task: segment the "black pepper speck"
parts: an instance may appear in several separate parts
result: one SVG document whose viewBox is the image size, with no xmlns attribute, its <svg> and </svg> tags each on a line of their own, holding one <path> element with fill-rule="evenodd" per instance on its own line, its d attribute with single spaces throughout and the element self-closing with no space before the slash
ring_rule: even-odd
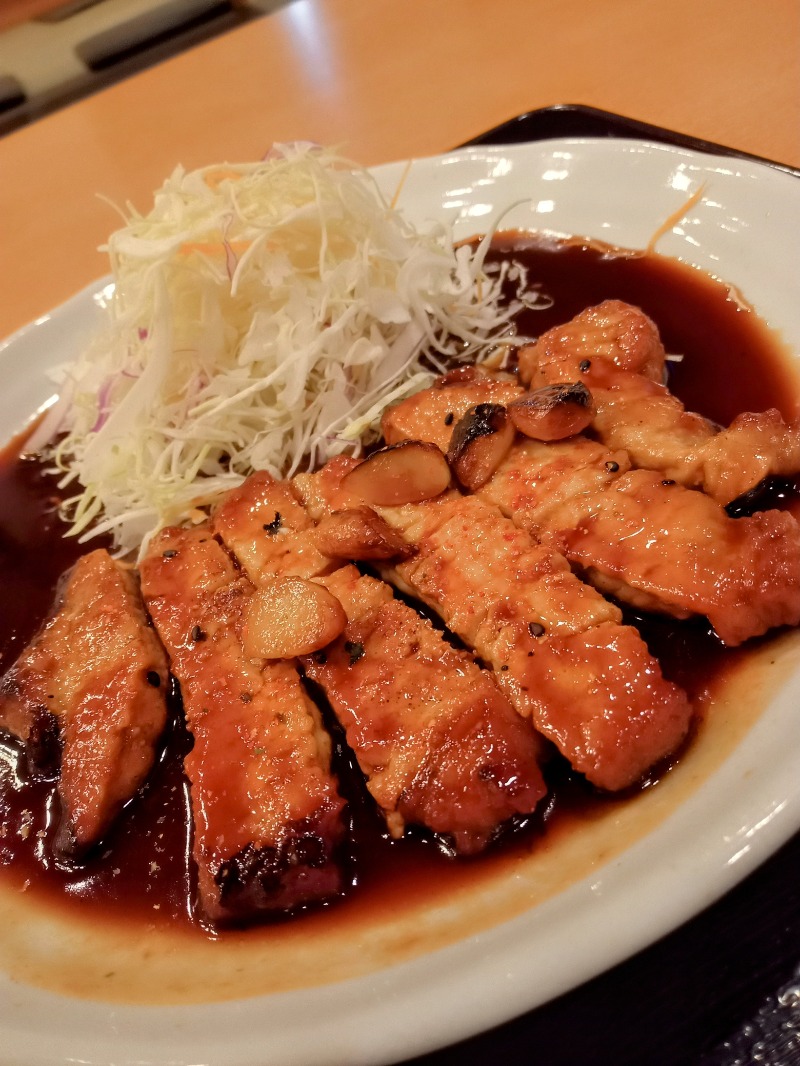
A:
<svg viewBox="0 0 800 1066">
<path fill-rule="evenodd" d="M 351 642 L 347 641 L 344 646 L 346 651 L 349 656 L 351 666 L 360 660 L 364 655 L 365 653 L 364 645 L 359 642 Z"/>
</svg>

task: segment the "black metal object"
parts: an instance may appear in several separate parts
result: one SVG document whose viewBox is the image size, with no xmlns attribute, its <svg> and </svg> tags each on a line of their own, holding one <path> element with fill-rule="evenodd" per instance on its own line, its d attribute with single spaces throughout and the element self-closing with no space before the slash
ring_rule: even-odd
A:
<svg viewBox="0 0 800 1066">
<path fill-rule="evenodd" d="M 128 47 L 111 48 L 112 31 L 96 35 L 77 47 L 76 52 L 86 71 L 29 99 L 22 88 L 17 92 L 13 92 L 12 79 L 0 77 L 0 137 L 161 62 L 262 15 L 243 6 L 232 5 L 231 0 L 221 0 L 203 14 L 188 18 L 160 32 L 133 35 Z M 78 13 L 83 7 L 78 3 L 67 15 Z M 137 22 L 135 18 L 130 21 L 135 32 Z M 53 17 L 39 21 L 57 21 Z"/>
</svg>

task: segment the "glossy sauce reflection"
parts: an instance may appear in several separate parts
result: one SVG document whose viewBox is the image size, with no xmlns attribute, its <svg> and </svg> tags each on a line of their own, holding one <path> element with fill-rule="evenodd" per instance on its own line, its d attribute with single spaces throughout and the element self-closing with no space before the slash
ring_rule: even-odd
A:
<svg viewBox="0 0 800 1066">
<path fill-rule="evenodd" d="M 689 406 L 720 422 L 728 422 L 739 410 L 777 406 L 787 417 L 797 414 L 799 389 L 778 342 L 724 285 L 688 268 L 655 256 L 618 254 L 593 244 L 543 242 L 510 233 L 497 240 L 493 256 L 512 256 L 553 301 L 549 309 L 523 312 L 519 330 L 534 336 L 604 298 L 619 298 L 639 305 L 658 322 L 668 351 L 684 358 L 671 364 L 671 386 Z M 173 718 L 159 762 L 144 792 L 131 803 L 118 827 L 83 867 L 56 864 L 49 849 L 55 804 L 53 783 L 30 782 L 12 744 L 0 747 L 0 823 L 7 828 L 0 840 L 0 876 L 41 895 L 54 907 L 77 907 L 129 919 L 202 929 L 193 917 L 193 885 L 189 854 L 188 794 L 180 763 L 190 744 L 175 699 Z M 578 823 L 598 819 L 627 799 L 600 797 L 558 762 L 551 769 L 552 798 L 535 816 L 505 835 L 488 856 L 452 862 L 434 841 L 415 831 L 401 842 L 389 841 L 339 737 L 335 762 L 351 809 L 354 830 L 348 863 L 350 887 L 343 901 L 294 920 L 313 929 L 320 922 L 351 921 L 354 913 L 380 913 L 410 905 L 432 893 L 463 888 L 474 877 L 567 833 Z M 34 460 L 18 459 L 13 448 L 0 466 L 0 581 L 5 592 L 5 609 L 0 615 L 0 653 L 4 669 L 16 656 L 47 613 L 60 575 L 82 550 L 73 540 L 64 540 L 56 513 L 58 487 Z M 667 674 L 695 696 L 705 692 L 749 652 L 724 650 L 704 624 L 629 617 L 639 625 Z M 797 486 L 782 484 L 759 504 L 797 507 Z"/>
</svg>

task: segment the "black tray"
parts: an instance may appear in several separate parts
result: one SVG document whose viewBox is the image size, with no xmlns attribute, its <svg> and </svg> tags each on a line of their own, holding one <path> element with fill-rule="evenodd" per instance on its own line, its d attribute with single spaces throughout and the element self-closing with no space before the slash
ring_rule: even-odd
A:
<svg viewBox="0 0 800 1066">
<path fill-rule="evenodd" d="M 630 118 L 584 105 L 564 104 L 534 110 L 517 116 L 477 136 L 459 147 L 512 144 L 566 137 L 601 137 L 634 139 L 652 141 L 716 155 L 752 160 L 800 177 L 800 169 L 758 156 Z"/>
<path fill-rule="evenodd" d="M 515 1066 L 752 1066 L 799 1066 L 800 1057 L 800 833 L 726 896 L 674 932 L 604 974 L 519 1018 L 456 1045 L 406 1062 L 405 1066 L 489 1066 L 510 1061 Z M 510 144 L 574 136 L 631 138 L 654 141 L 718 155 L 751 159 L 800 177 L 800 170 L 622 116 L 580 105 L 558 105 L 519 115 L 459 147 Z"/>
</svg>

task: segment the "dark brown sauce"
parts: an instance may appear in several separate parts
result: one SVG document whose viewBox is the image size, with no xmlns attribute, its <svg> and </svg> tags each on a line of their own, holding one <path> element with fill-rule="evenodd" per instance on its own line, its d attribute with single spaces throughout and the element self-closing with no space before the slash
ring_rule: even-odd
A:
<svg viewBox="0 0 800 1066">
<path fill-rule="evenodd" d="M 740 410 L 777 407 L 788 417 L 798 411 L 798 389 L 776 338 L 721 283 L 671 261 L 654 256 L 611 253 L 591 244 L 539 242 L 511 233 L 497 240 L 495 255 L 513 255 L 554 301 L 548 310 L 523 312 L 519 329 L 535 336 L 604 298 L 619 298 L 639 305 L 658 322 L 668 350 L 685 355 L 682 363 L 672 365 L 672 387 L 688 406 L 724 423 Z M 54 782 L 28 781 L 23 759 L 14 744 L 0 740 L 0 868 L 4 876 L 43 895 L 54 906 L 81 907 L 138 921 L 197 924 L 193 914 L 188 794 L 180 763 L 191 743 L 183 726 L 178 701 L 173 701 L 174 714 L 158 764 L 142 793 L 131 802 L 106 842 L 82 865 L 70 866 L 54 860 L 51 844 L 58 813 Z M 544 832 L 556 836 L 626 800 L 600 796 L 557 760 L 550 769 L 551 797 L 541 810 L 506 834 L 486 857 L 453 861 L 435 840 L 413 830 L 402 842 L 390 841 L 341 742 L 335 759 L 353 820 L 349 892 L 330 912 L 348 913 L 352 908 L 384 908 L 411 902 L 436 888 L 463 885 L 474 869 L 529 850 Z M 0 586 L 4 591 L 4 610 L 0 614 L 0 669 L 9 667 L 49 611 L 60 574 L 86 549 L 64 537 L 55 509 L 58 487 L 35 460 L 17 458 L 18 448 L 11 447 L 0 462 Z M 707 689 L 748 651 L 724 649 L 705 625 L 631 616 L 661 661 L 665 674 L 696 695 Z M 763 495 L 755 505 L 797 506 L 797 485 L 784 483 Z M 309 921 L 327 920 L 319 910 Z"/>
<path fill-rule="evenodd" d="M 787 419 L 800 415 L 799 381 L 777 337 L 728 285 L 678 261 L 644 253 L 616 253 L 592 242 L 531 240 L 530 236 L 505 234 L 495 241 L 496 253 L 509 254 L 526 265 L 530 281 L 541 281 L 541 290 L 554 300 L 549 309 L 523 312 L 518 323 L 520 332 L 536 336 L 571 318 L 585 308 L 607 299 L 620 299 L 642 308 L 658 325 L 667 353 L 685 357 L 680 362 L 670 361 L 670 387 L 689 408 L 725 425 L 738 413 L 777 407 Z"/>
</svg>

